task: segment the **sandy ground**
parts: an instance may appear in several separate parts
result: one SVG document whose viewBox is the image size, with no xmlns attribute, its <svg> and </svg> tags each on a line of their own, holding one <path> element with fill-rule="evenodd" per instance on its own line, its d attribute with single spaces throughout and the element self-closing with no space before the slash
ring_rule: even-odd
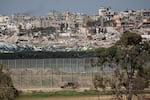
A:
<svg viewBox="0 0 150 100">
<path fill-rule="evenodd" d="M 67 97 L 55 97 L 41 98 L 25 98 L 15 99 L 18 100 L 115 100 L 115 97 L 114 99 L 112 95 L 105 95 L 103 96 L 99 96 L 101 97 L 95 96 L 81 96 Z M 140 97 L 140 94 L 137 98 L 137 96 L 133 96 L 133 100 L 150 100 L 150 94 L 146 94 L 142 95 Z M 127 100 L 125 96 L 123 96 L 123 100 Z"/>
<path fill-rule="evenodd" d="M 100 96 L 99 98 L 101 99 L 98 99 L 98 97 L 99 96 L 87 96 L 85 97 L 56 97 L 42 98 L 31 98 L 27 99 L 27 98 L 22 99 L 22 98 L 16 100 L 110 100 L 111 100 L 112 96 Z"/>
</svg>

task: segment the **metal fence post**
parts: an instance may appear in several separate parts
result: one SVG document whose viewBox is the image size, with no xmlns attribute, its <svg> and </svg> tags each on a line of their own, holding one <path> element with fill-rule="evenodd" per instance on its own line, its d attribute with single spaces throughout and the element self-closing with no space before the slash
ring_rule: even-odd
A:
<svg viewBox="0 0 150 100">
<path fill-rule="evenodd" d="M 53 76 L 54 78 L 53 74 L 54 66 L 52 65 L 52 88 L 53 86 Z M 52 64 L 52 60 L 51 63 Z"/>
<path fill-rule="evenodd" d="M 2 60 L 0 60 L 0 64 L 2 64 Z"/>
</svg>

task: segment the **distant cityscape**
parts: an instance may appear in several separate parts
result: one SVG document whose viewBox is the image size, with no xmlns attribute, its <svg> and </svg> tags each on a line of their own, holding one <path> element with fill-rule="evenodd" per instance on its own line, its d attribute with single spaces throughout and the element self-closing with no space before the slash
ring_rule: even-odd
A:
<svg viewBox="0 0 150 100">
<path fill-rule="evenodd" d="M 75 13 L 67 11 L 65 12 L 53 11 L 49 12 L 46 16 L 31 16 L 27 14 L 20 13 L 16 13 L 10 16 L 8 16 L 0 15 L 0 52 L 4 52 L 27 51 L 67 51 L 65 52 L 72 51 L 81 51 L 94 50 L 95 48 L 102 47 L 110 47 L 120 39 L 120 37 L 124 31 L 131 31 L 136 32 L 136 33 L 141 35 L 143 39 L 150 42 L 150 10 L 146 9 L 134 10 L 127 10 L 119 12 L 115 12 L 111 7 L 100 7 L 96 14 L 94 15 L 88 15 L 79 13 Z"/>
</svg>

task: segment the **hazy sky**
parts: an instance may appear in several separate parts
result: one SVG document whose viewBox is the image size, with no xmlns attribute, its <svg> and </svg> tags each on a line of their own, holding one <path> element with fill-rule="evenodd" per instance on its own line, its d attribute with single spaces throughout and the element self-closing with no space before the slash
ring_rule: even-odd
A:
<svg viewBox="0 0 150 100">
<path fill-rule="evenodd" d="M 60 11 L 67 11 L 78 12 L 88 14 L 94 14 L 98 13 L 98 10 L 100 6 L 104 6 L 108 7 L 110 6 L 116 11 L 120 11 L 128 9 L 150 9 L 150 0 L 0 0 L 0 14 L 5 15 L 10 15 L 14 13 L 27 13 L 33 15 L 46 15 L 49 11 L 53 10 Z"/>
</svg>

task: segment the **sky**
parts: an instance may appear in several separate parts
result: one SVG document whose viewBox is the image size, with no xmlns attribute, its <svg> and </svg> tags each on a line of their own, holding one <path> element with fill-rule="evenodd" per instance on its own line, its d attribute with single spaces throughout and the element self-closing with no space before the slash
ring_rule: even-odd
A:
<svg viewBox="0 0 150 100">
<path fill-rule="evenodd" d="M 43 16 L 48 14 L 48 12 L 54 10 L 62 12 L 65 11 L 77 12 L 87 14 L 98 14 L 98 10 L 101 6 L 110 7 L 115 11 L 123 11 L 127 9 L 134 9 L 132 10 L 141 9 L 150 9 L 150 0 L 0 0 L 0 15 L 10 15 L 14 13 L 26 13 L 30 15 L 40 16 L 44 15 Z"/>
</svg>

